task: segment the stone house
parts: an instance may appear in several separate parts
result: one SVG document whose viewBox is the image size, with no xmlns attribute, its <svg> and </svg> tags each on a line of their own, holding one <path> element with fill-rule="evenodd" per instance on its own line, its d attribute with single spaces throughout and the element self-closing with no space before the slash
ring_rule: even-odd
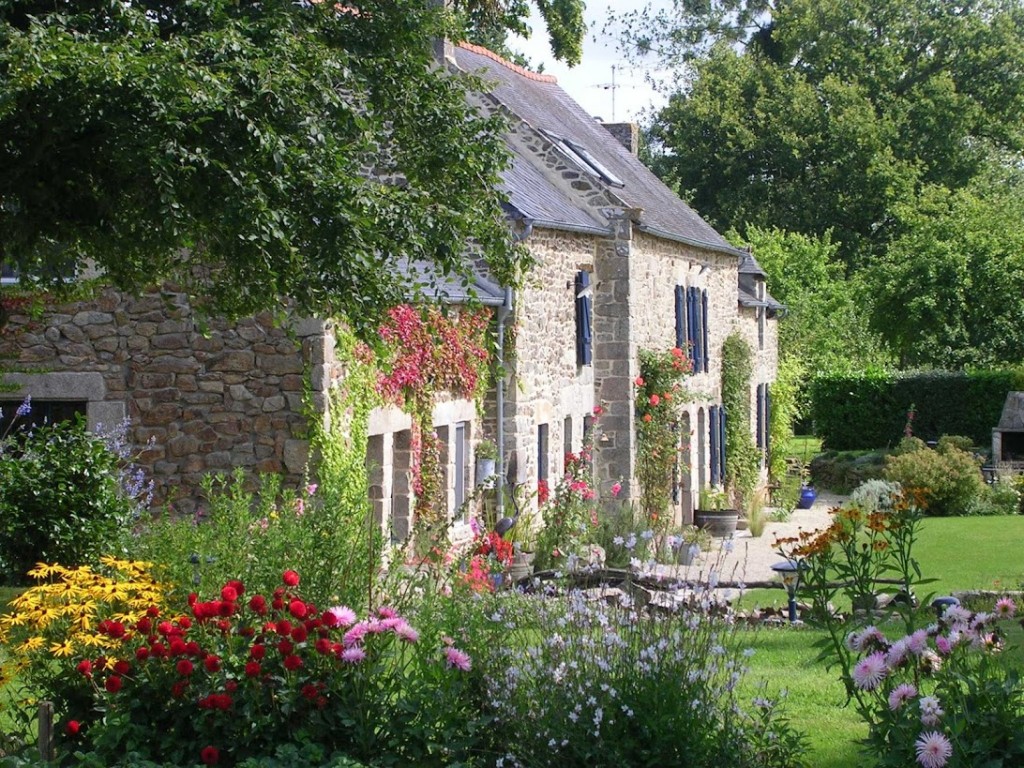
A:
<svg viewBox="0 0 1024 768">
<path fill-rule="evenodd" d="M 676 521 L 691 521 L 699 490 L 722 480 L 721 348 L 726 336 L 738 330 L 754 350 L 755 372 L 751 387 L 751 421 L 759 447 L 767 446 L 768 390 L 777 370 L 777 303 L 767 293 L 764 274 L 750 253 L 732 246 L 645 167 L 637 158 L 638 132 L 634 124 L 600 124 L 569 97 L 552 77 L 529 72 L 480 47 L 464 44 L 449 52 L 459 68 L 482 75 L 491 88 L 484 103 L 506 113 L 512 164 L 505 177 L 510 216 L 539 265 L 514 303 L 513 318 L 517 331 L 515 352 L 505 364 L 509 375 L 502 412 L 506 454 L 515 458 L 515 482 L 534 488 L 538 480 L 559 476 L 563 454 L 579 449 L 594 406 L 602 406 L 601 433 L 594 455 L 599 486 L 622 482 L 628 497 L 636 497 L 633 383 L 639 372 L 638 350 L 686 347 L 694 361 L 694 372 L 680 430 L 681 458 L 673 512 Z"/>
<path fill-rule="evenodd" d="M 477 403 L 449 398 L 435 405 L 433 426 L 441 441 L 448 508 L 454 515 L 473 488 L 474 447 L 484 436 L 501 442 L 499 474 L 533 490 L 538 481 L 560 476 L 564 452 L 579 449 L 596 405 L 604 409 L 595 459 L 599 485 L 622 481 L 628 497 L 636 495 L 633 390 L 640 349 L 689 348 L 696 370 L 680 431 L 681 458 L 674 513 L 677 520 L 690 521 L 699 489 L 720 481 L 722 469 L 720 371 L 722 341 L 735 330 L 742 333 L 756 353 L 751 408 L 759 445 L 766 444 L 768 389 L 777 368 L 776 304 L 752 255 L 732 246 L 643 166 L 637 157 L 637 127 L 600 124 L 589 116 L 549 77 L 528 72 L 479 47 L 464 45 L 447 50 L 450 65 L 482 74 L 492 89 L 480 97 L 481 107 L 505 113 L 511 163 L 504 178 L 510 227 L 537 261 L 523 289 L 514 293 L 480 275 L 472 289 L 479 302 L 493 309 L 500 328 L 512 327 L 515 346 L 502 350 L 504 377 L 496 382 L 480 419 Z M 10 305 L 0 334 L 1 406 L 8 417 L 25 395 L 31 395 L 38 413 L 56 418 L 78 411 L 94 426 L 128 420 L 141 465 L 155 481 L 157 500 L 171 500 L 183 513 L 194 510 L 199 480 L 205 473 L 243 467 L 251 471 L 281 473 L 290 484 L 302 483 L 308 458 L 307 421 L 324 413 L 330 388 L 344 376 L 330 321 L 305 319 L 279 329 L 270 315 L 198 329 L 183 294 L 169 286 L 135 298 L 107 289 L 87 299 L 34 311 Z M 370 415 L 368 454 L 371 494 L 379 521 L 400 541 L 412 530 L 411 418 L 395 408 L 380 408 Z M 452 284 L 447 300 L 458 302 L 468 297 Z"/>
</svg>

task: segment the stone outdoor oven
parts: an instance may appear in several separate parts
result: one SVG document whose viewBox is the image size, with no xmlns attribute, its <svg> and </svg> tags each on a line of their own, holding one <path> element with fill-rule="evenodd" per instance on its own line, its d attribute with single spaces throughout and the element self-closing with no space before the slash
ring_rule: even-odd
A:
<svg viewBox="0 0 1024 768">
<path fill-rule="evenodd" d="M 999 423 L 992 431 L 992 463 L 997 464 L 1010 464 L 1020 468 L 1024 468 L 1024 392 L 1014 391 L 1007 394 Z"/>
</svg>

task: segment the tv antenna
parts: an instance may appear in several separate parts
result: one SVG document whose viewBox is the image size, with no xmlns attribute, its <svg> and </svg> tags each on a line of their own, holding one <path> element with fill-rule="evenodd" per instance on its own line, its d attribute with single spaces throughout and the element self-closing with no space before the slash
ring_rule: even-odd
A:
<svg viewBox="0 0 1024 768">
<path fill-rule="evenodd" d="M 600 88 L 611 91 L 611 103 L 612 109 L 611 122 L 616 122 L 616 90 L 626 87 L 633 88 L 637 86 L 629 85 L 624 85 L 617 82 L 616 75 L 618 68 L 618 64 L 611 64 L 611 81 L 606 83 L 598 83 L 592 87 Z"/>
</svg>

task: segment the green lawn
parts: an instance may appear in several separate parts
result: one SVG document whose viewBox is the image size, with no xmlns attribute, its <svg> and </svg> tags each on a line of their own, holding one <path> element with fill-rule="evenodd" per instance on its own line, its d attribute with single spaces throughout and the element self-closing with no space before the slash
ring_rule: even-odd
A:
<svg viewBox="0 0 1024 768">
<path fill-rule="evenodd" d="M 1003 589 L 1014 590 L 1021 589 L 1024 584 L 1024 559 L 1021 554 L 1024 543 L 1024 516 L 991 517 L 928 518 L 923 522 L 920 537 L 914 548 L 914 555 L 920 561 L 924 577 L 939 579 L 935 583 L 928 585 L 925 591 L 946 594 L 956 591 L 978 589 L 998 590 Z"/>
<path fill-rule="evenodd" d="M 787 628 L 751 631 L 750 645 L 756 650 L 750 661 L 751 672 L 745 682 L 744 694 L 760 695 L 759 681 L 766 683 L 768 695 L 776 695 L 783 690 L 787 691 L 784 710 L 794 726 L 808 736 L 807 763 L 811 766 L 828 766 L 832 768 L 857 768 L 863 761 L 859 755 L 858 741 L 866 737 L 867 729 L 852 708 L 845 706 L 845 691 L 835 670 L 827 671 L 822 663 L 817 662 L 818 651 L 813 644 L 828 635 L 823 631 L 805 627 Z"/>
</svg>

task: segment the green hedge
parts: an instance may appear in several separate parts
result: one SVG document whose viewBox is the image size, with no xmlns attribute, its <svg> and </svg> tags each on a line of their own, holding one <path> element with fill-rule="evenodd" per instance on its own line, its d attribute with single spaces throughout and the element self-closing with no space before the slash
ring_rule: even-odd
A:
<svg viewBox="0 0 1024 768">
<path fill-rule="evenodd" d="M 858 375 L 821 375 L 812 380 L 810 387 L 810 410 L 816 434 L 822 438 L 824 447 L 834 450 L 860 450 L 894 446 L 903 436 L 908 409 L 914 405 L 913 434 L 926 440 L 932 440 L 944 435 L 963 435 L 971 438 L 977 446 L 988 446 L 991 440 L 991 430 L 998 424 L 1007 392 L 1024 389 L 1024 368 L 970 372 L 938 372 L 916 373 L 871 372 Z"/>
</svg>

